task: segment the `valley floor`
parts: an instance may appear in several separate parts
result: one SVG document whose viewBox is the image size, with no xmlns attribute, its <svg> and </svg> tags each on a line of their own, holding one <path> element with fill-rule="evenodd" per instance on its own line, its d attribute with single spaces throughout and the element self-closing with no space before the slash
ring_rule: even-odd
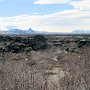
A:
<svg viewBox="0 0 90 90">
<path fill-rule="evenodd" d="M 59 44 L 61 45 L 55 45 L 57 44 L 50 42 L 47 41 L 49 46 L 45 49 L 37 50 L 31 50 L 27 52 L 25 51 L 16 53 L 14 52 L 8 51 L 10 52 L 4 51 L 6 52 L 0 52 L 0 90 L 90 90 L 90 49 L 89 40 L 87 43 L 84 39 L 80 39 L 84 41 L 83 43 L 82 43 L 78 41 L 78 43 L 73 41 L 69 42 L 64 42 L 65 38 L 62 43 L 62 39 L 60 43 Z M 50 39 L 50 37 L 47 38 L 53 41 L 58 40 L 56 39 Z"/>
</svg>

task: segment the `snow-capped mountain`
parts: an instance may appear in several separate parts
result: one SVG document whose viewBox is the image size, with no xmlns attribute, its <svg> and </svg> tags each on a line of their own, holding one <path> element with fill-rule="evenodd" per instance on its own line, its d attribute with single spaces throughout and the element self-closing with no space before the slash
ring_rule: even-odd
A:
<svg viewBox="0 0 90 90">
<path fill-rule="evenodd" d="M 26 30 L 19 29 L 15 27 L 10 27 L 12 26 L 8 27 L 9 28 L 5 31 L 1 30 L 0 33 L 1 34 L 7 34 L 11 35 L 9 34 L 21 35 L 34 34 L 90 34 L 90 30 L 73 30 L 75 31 L 64 33 L 66 32 L 62 33 L 64 32 L 50 32 L 40 31 L 36 31 L 31 28 L 30 28 Z"/>
<path fill-rule="evenodd" d="M 90 30 L 75 30 L 71 33 L 74 34 L 90 34 Z"/>
<path fill-rule="evenodd" d="M 31 28 L 25 30 L 19 29 L 15 27 L 12 28 L 11 25 L 7 30 L 3 31 L 2 29 L 0 32 L 0 34 L 7 34 L 11 35 L 12 34 L 17 35 L 21 35 L 34 34 L 51 34 L 51 33 L 44 31 L 36 31 Z"/>
<path fill-rule="evenodd" d="M 26 32 L 24 33 L 29 34 L 37 32 L 30 28 L 24 31 Z"/>
<path fill-rule="evenodd" d="M 24 31 L 19 29 L 12 29 L 4 32 L 8 33 L 6 34 L 24 34 Z"/>
<path fill-rule="evenodd" d="M 35 32 L 35 31 L 30 28 L 30 29 L 25 30 L 19 29 L 11 29 L 4 31 L 0 31 L 1 34 L 31 34 Z"/>
</svg>

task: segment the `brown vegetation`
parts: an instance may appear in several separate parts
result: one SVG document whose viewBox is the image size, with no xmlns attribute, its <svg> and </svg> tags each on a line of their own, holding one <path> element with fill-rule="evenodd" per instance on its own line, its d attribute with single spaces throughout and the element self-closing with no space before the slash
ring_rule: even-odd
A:
<svg viewBox="0 0 90 90">
<path fill-rule="evenodd" d="M 87 42 L 78 41 L 78 43 L 76 42 L 64 42 L 64 41 L 60 44 L 62 45 L 55 46 L 50 43 L 51 44 L 48 44 L 53 46 L 48 46 L 47 49 L 31 50 L 27 52 L 25 51 L 21 51 L 17 53 L 14 53 L 10 51 L 8 52 L 0 52 L 0 90 L 90 90 L 90 50 L 89 41 Z M 4 42 L 2 40 L 2 44 L 1 42 L 0 47 L 1 45 L 4 49 Z M 49 43 L 48 40 L 47 42 Z M 27 45 L 29 44 L 24 44 Z M 67 49 L 68 47 L 68 51 Z M 21 42 L 21 39 L 20 40 Z"/>
</svg>

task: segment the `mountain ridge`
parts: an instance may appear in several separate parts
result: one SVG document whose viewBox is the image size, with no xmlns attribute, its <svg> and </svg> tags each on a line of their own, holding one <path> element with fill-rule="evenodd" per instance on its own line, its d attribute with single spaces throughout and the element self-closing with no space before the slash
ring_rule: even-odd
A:
<svg viewBox="0 0 90 90">
<path fill-rule="evenodd" d="M 1 29 L 0 34 L 9 34 L 22 35 L 35 34 L 90 34 L 90 30 L 75 30 L 71 32 L 52 32 L 40 31 L 36 31 L 31 28 L 24 30 L 16 28 L 11 29 L 13 28 L 10 29 L 10 27 L 8 30 L 2 31 Z"/>
</svg>

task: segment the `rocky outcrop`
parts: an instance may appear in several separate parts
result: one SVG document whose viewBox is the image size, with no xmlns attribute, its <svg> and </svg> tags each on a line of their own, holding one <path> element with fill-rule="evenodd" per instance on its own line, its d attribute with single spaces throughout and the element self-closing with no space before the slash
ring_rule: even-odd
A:
<svg viewBox="0 0 90 90">
<path fill-rule="evenodd" d="M 53 46 L 58 47 L 62 48 L 61 49 L 62 51 L 62 49 L 68 52 L 73 52 L 78 53 L 80 48 L 83 48 L 84 46 L 88 46 L 90 45 L 89 36 L 85 37 L 85 36 L 80 37 L 82 36 L 75 36 L 71 38 L 71 36 L 66 36 L 68 37 L 64 36 L 51 36 L 53 35 L 49 36 L 39 35 L 36 35 L 32 36 L 0 36 L 0 52 L 11 52 L 15 53 L 22 52 L 28 52 L 32 50 L 36 51 L 39 50 L 48 48 Z"/>
<path fill-rule="evenodd" d="M 3 52 L 13 52 L 14 53 L 23 52 L 27 51 L 25 52 L 32 50 L 36 50 L 34 51 L 42 49 L 46 49 L 48 45 L 46 41 L 46 38 L 44 36 L 40 35 L 36 35 L 32 37 L 28 37 L 24 38 L 26 37 L 22 37 L 16 36 L 17 37 L 5 36 L 0 36 L 0 44 L 2 44 L 0 47 L 0 51 Z"/>
</svg>

